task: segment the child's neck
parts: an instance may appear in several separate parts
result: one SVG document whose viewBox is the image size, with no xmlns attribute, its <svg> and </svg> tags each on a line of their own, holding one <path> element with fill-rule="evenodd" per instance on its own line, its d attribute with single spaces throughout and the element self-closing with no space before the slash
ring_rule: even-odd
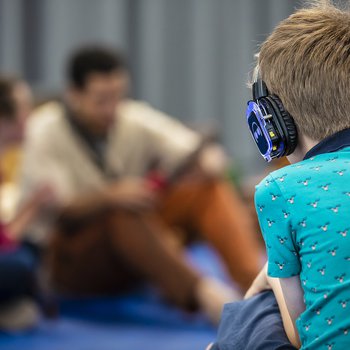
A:
<svg viewBox="0 0 350 350">
<path fill-rule="evenodd" d="M 291 155 L 287 156 L 288 161 L 292 164 L 302 161 L 307 152 L 317 144 L 319 143 L 319 140 L 314 140 L 302 134 L 298 134 L 298 144 L 295 150 Z"/>
</svg>

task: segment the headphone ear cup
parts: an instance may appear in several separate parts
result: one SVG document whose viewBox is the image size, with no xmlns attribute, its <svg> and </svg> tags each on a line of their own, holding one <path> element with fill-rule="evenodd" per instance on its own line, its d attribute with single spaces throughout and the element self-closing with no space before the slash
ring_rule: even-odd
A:
<svg viewBox="0 0 350 350">
<path fill-rule="evenodd" d="M 278 96 L 274 95 L 269 95 L 268 98 L 270 98 L 278 108 L 278 111 L 283 120 L 286 131 L 286 150 L 284 156 L 291 154 L 295 149 L 297 145 L 297 129 L 294 121 L 292 117 L 285 109 L 281 101 Z"/>
</svg>

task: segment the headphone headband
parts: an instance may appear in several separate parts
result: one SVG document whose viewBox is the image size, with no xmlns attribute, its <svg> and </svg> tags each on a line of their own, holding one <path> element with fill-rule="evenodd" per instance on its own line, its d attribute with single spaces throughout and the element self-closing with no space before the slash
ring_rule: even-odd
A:
<svg viewBox="0 0 350 350">
<path fill-rule="evenodd" d="M 262 79 L 258 78 L 256 82 L 253 83 L 252 90 L 253 100 L 257 100 L 263 97 L 267 97 L 268 95 L 268 91 L 267 87 L 265 83 Z"/>
</svg>

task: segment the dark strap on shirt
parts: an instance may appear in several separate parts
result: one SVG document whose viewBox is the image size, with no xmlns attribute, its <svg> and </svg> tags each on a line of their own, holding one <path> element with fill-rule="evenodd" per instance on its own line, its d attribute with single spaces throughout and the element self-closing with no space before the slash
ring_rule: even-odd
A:
<svg viewBox="0 0 350 350">
<path fill-rule="evenodd" d="M 86 147 L 87 152 L 93 162 L 102 172 L 106 177 L 110 179 L 115 179 L 119 175 L 109 169 L 106 162 L 106 151 L 108 143 L 108 135 L 100 137 L 96 137 L 91 134 L 78 120 L 69 109 L 66 105 L 65 107 L 65 116 L 70 125 L 72 130 L 74 134 L 78 136 Z"/>
</svg>

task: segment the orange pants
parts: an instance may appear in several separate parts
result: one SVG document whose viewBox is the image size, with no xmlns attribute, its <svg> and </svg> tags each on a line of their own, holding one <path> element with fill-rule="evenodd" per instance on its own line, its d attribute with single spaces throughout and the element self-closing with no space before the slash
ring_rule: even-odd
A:
<svg viewBox="0 0 350 350">
<path fill-rule="evenodd" d="M 142 280 L 148 280 L 156 284 L 169 299 L 178 305 L 188 309 L 195 309 L 198 305 L 193 291 L 200 276 L 185 260 L 182 246 L 173 242 L 178 232 L 184 232 L 186 240 L 191 232 L 196 232 L 217 250 L 227 267 L 233 279 L 241 286 L 242 290 L 247 289 L 259 270 L 261 253 L 257 239 L 257 233 L 253 232 L 251 220 L 239 196 L 229 184 L 223 181 L 205 181 L 193 183 L 182 181 L 163 194 L 156 211 L 136 213 L 120 209 L 111 210 L 76 225 L 59 229 L 53 236 L 49 258 L 54 285 L 62 291 L 81 295 L 112 294 L 127 290 Z"/>
</svg>

